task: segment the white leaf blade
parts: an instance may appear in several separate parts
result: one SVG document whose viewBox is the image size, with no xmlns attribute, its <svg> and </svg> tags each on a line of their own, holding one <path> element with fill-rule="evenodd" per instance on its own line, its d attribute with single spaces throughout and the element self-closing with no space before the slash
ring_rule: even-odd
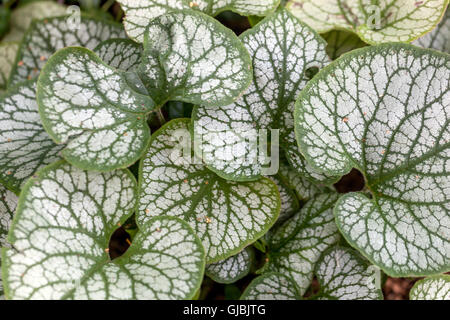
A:
<svg viewBox="0 0 450 320">
<path fill-rule="evenodd" d="M 11 190 L 18 194 L 24 182 L 42 167 L 60 159 L 59 151 L 63 148 L 55 144 L 45 131 L 41 122 L 36 101 L 36 85 L 35 81 L 27 81 L 9 89 L 8 91 L 0 96 L 0 126 L 2 130 L 0 134 L 0 181 Z"/>
<path fill-rule="evenodd" d="M 216 282 L 220 283 L 227 284 L 233 283 L 241 279 L 247 275 L 250 271 L 253 263 L 254 256 L 254 252 L 251 247 L 247 247 L 237 254 L 230 257 L 226 259 L 207 265 L 205 270 L 205 274 Z"/>
<path fill-rule="evenodd" d="M 110 66 L 123 71 L 134 71 L 139 67 L 142 50 L 142 46 L 139 44 L 129 39 L 109 39 L 102 42 L 93 50 L 99 57 L 103 62 Z"/>
<path fill-rule="evenodd" d="M 2 185 L 0 185 L 0 247 L 4 247 L 7 246 L 7 237 L 12 220 L 17 206 L 18 200 L 18 196 L 6 188 Z"/>
<path fill-rule="evenodd" d="M 409 295 L 411 300 L 450 300 L 450 275 L 437 275 L 435 276 L 431 276 L 421 280 L 417 281 L 411 290 Z"/>
<path fill-rule="evenodd" d="M 297 300 L 301 299 L 301 295 L 297 292 L 295 284 L 291 279 L 284 275 L 280 273 L 264 273 L 264 274 L 254 279 L 247 287 L 240 299 L 243 300 Z"/>
<path fill-rule="evenodd" d="M 209 168 L 226 179 L 238 181 L 249 181 L 257 179 L 264 173 L 266 158 L 259 150 L 258 142 L 262 145 L 260 135 L 271 133 L 260 131 L 272 129 L 279 130 L 279 145 L 284 148 L 296 148 L 293 127 L 292 113 L 295 99 L 308 80 L 307 70 L 324 67 L 329 61 L 325 51 L 325 42 L 316 33 L 285 10 L 281 10 L 267 17 L 255 27 L 239 36 L 253 59 L 253 82 L 240 98 L 232 104 L 218 108 L 203 105 L 194 107 L 192 118 L 195 139 L 202 142 L 198 144 L 197 154 L 202 157 Z"/>
<path fill-rule="evenodd" d="M 390 44 L 361 49 L 345 55 L 311 81 L 299 97 L 296 108 L 296 132 L 300 147 L 309 163 L 316 169 L 328 174 L 343 175 L 355 167 L 363 173 L 372 195 L 372 201 L 360 194 L 351 194 L 342 198 L 335 211 L 338 226 L 348 241 L 357 248 L 371 261 L 392 276 L 428 275 L 447 271 L 449 267 L 450 237 L 449 194 L 450 175 L 445 165 L 449 148 L 450 133 L 448 129 L 449 115 L 449 105 L 450 61 L 448 55 L 403 44 Z M 314 114 L 320 114 L 321 122 L 310 112 L 314 109 Z"/>
<path fill-rule="evenodd" d="M 429 48 L 437 50 L 443 52 L 450 53 L 450 9 L 447 10 L 442 20 L 437 27 L 427 34 L 412 42 L 412 44 L 425 48 Z"/>
<path fill-rule="evenodd" d="M 207 263 L 217 262 L 239 252 L 245 247 L 258 239 L 273 225 L 278 217 L 280 208 L 280 201 L 278 191 L 275 184 L 266 178 L 250 183 L 238 183 L 225 180 L 219 177 L 209 170 L 196 159 L 191 159 L 190 152 L 186 150 L 190 145 L 189 119 L 176 119 L 166 124 L 153 134 L 147 155 L 141 160 L 140 169 L 140 192 L 139 208 L 136 219 L 141 224 L 145 224 L 151 217 L 163 215 L 176 216 L 182 218 L 189 223 L 203 243 L 207 256 Z M 182 143 L 178 141 L 180 137 L 184 139 Z"/>
</svg>

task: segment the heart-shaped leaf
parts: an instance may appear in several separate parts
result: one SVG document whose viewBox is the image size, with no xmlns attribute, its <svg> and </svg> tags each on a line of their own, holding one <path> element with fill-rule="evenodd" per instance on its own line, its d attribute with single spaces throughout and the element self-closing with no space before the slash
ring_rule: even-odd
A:
<svg viewBox="0 0 450 320">
<path fill-rule="evenodd" d="M 450 9 L 447 9 L 446 13 L 442 20 L 434 30 L 413 42 L 414 45 L 420 46 L 425 48 L 429 48 L 448 53 L 450 53 Z"/>
<path fill-rule="evenodd" d="M 197 153 L 201 155 L 208 167 L 224 178 L 239 181 L 248 181 L 257 179 L 263 174 L 266 157 L 259 152 L 261 141 L 259 137 L 260 130 L 279 129 L 280 146 L 299 152 L 294 137 L 293 110 L 296 97 L 309 79 L 308 70 L 318 69 L 326 65 L 329 61 L 325 51 L 326 43 L 316 33 L 285 10 L 281 10 L 267 17 L 260 24 L 239 36 L 253 59 L 253 81 L 249 89 L 235 103 L 219 108 L 201 106 L 195 107 L 192 116 L 195 139 L 199 141 Z"/>
<path fill-rule="evenodd" d="M 38 81 L 37 98 L 40 113 L 45 129 L 56 143 L 68 143 L 61 155 L 71 163 L 81 168 L 103 171 L 129 166 L 139 159 L 145 151 L 150 137 L 150 131 L 146 121 L 146 114 L 153 110 L 155 105 L 152 99 L 135 91 L 129 85 L 125 74 L 108 66 L 103 62 L 92 52 L 84 48 L 70 47 L 60 50 L 49 59 Z"/>
<path fill-rule="evenodd" d="M 60 159 L 59 153 L 62 147 L 55 144 L 45 131 L 41 122 L 36 101 L 36 84 L 33 79 L 12 87 L 5 93 L 0 96 L 0 182 L 6 186 L 11 190 L 18 194 L 25 181 L 31 176 L 41 167 Z"/>
<path fill-rule="evenodd" d="M 295 122 L 297 137 L 301 150 L 312 167 L 328 174 L 341 175 L 347 173 L 354 167 L 363 173 L 368 188 L 371 192 L 371 199 L 360 193 L 348 193 L 337 203 L 335 211 L 338 226 L 349 243 L 360 250 L 371 262 L 379 266 L 392 276 L 428 275 L 450 270 L 450 173 L 448 165 L 448 155 L 450 151 L 450 56 L 404 44 L 388 44 L 364 48 L 345 55 L 317 75 L 301 93 L 296 106 Z"/>
<path fill-rule="evenodd" d="M 206 275 L 215 281 L 215 282 L 227 284 L 233 283 L 242 278 L 246 276 L 250 271 L 253 264 L 254 256 L 254 252 L 251 247 L 247 247 L 237 254 L 230 257 L 226 259 L 207 265 L 205 271 Z"/>
<path fill-rule="evenodd" d="M 450 300 L 450 275 L 438 275 L 434 276 L 431 276 L 421 280 L 417 281 L 411 290 L 409 294 L 410 296 L 410 300 Z"/>
<path fill-rule="evenodd" d="M 167 215 L 180 217 L 189 223 L 202 241 L 206 251 L 207 263 L 213 263 L 240 252 L 243 248 L 252 243 L 265 234 L 278 218 L 280 207 L 279 193 L 275 184 L 266 177 L 254 182 L 240 183 L 224 180 L 209 170 L 196 158 L 191 156 L 191 138 L 189 130 L 189 119 L 174 119 L 153 134 L 147 155 L 141 160 L 140 169 L 140 195 L 139 208 L 136 218 L 142 226 L 153 216 Z"/>
<path fill-rule="evenodd" d="M 294 280 L 298 288 L 299 293 L 303 295 L 310 284 L 313 277 L 314 266 L 321 255 L 328 247 L 336 243 L 340 237 L 333 216 L 333 208 L 338 197 L 337 193 L 328 193 L 319 195 L 308 201 L 302 209 L 295 215 L 279 227 L 270 237 L 268 243 L 268 261 L 264 268 L 264 272 L 276 272 L 287 276 Z"/>
<path fill-rule="evenodd" d="M 334 30 L 321 35 L 328 43 L 326 50 L 329 56 L 333 61 L 339 57 L 343 54 L 350 51 L 366 46 L 366 44 L 354 33 L 341 30 Z"/>
<path fill-rule="evenodd" d="M 10 22 L 10 30 L 8 34 L 1 40 L 6 41 L 21 41 L 24 34 L 27 30 L 31 24 L 33 20 L 38 20 L 51 17 L 61 16 L 66 14 L 67 7 L 56 2 L 52 1 L 32 1 L 34 2 L 27 3 L 16 8 L 12 12 Z"/>
<path fill-rule="evenodd" d="M 201 283 L 204 265 L 204 251 L 199 240 L 187 224 L 175 218 L 159 217 L 148 221 L 145 226 L 141 226 L 130 248 L 122 256 L 111 261 L 107 250 L 111 235 L 134 212 L 136 201 L 136 182 L 129 170 L 121 170 L 105 173 L 83 171 L 61 160 L 39 171 L 36 178 L 30 179 L 21 193 L 19 204 L 8 238 L 15 249 L 2 249 L 3 271 L 6 296 L 11 299 L 177 299 L 193 297 Z"/>
<path fill-rule="evenodd" d="M 254 279 L 247 287 L 240 299 L 243 300 L 297 300 L 301 299 L 301 296 L 298 292 L 295 283 L 291 279 L 284 275 L 280 273 L 266 273 Z"/>
<path fill-rule="evenodd" d="M 317 299 L 342 300 L 383 300 L 383 295 L 380 287 L 381 281 L 381 274 L 379 269 L 372 265 L 370 265 L 353 250 L 348 248 L 340 247 L 334 247 L 324 252 L 315 269 L 315 274 L 320 286 L 320 291 L 313 297 Z"/>
<path fill-rule="evenodd" d="M 357 33 L 362 40 L 370 44 L 375 44 L 387 42 L 410 42 L 430 31 L 438 24 L 448 4 L 448 0 L 425 0 L 421 1 L 411 0 L 389 0 L 383 1 L 361 0 L 289 0 L 287 6 L 293 14 L 319 32 L 323 33 L 336 29 L 344 29 Z"/>
<path fill-rule="evenodd" d="M 93 51 L 97 54 L 102 61 L 111 67 L 125 71 L 133 71 L 137 70 L 141 60 L 142 51 L 143 49 L 141 45 L 131 40 L 127 39 L 110 39 L 100 43 Z"/>
<path fill-rule="evenodd" d="M 223 11 L 230 10 L 245 16 L 252 15 L 259 15 L 263 16 L 276 9 L 281 0 L 198 0 L 194 1 L 188 0 L 151 0 L 145 1 L 123 0 L 118 0 L 126 16 L 124 20 L 124 25 L 128 35 L 139 42 L 143 42 L 143 35 L 148 24 L 154 19 L 162 15 L 181 9 L 191 9 L 198 10 L 210 15 L 214 16 Z"/>
<path fill-rule="evenodd" d="M 31 24 L 24 36 L 17 55 L 16 62 L 11 73 L 9 83 L 14 84 L 37 76 L 49 57 L 59 49 L 70 46 L 82 46 L 92 50 L 101 42 L 107 39 L 114 38 L 124 38 L 125 34 L 121 25 L 109 21 L 96 19 L 81 15 L 79 23 L 71 21 L 68 16 L 51 18 L 35 21 Z"/>
<path fill-rule="evenodd" d="M 2 185 L 0 185 L 0 247 L 4 247 L 7 243 L 6 239 L 7 237 L 10 226 L 12 220 L 17 206 L 18 200 L 18 196 L 6 188 Z"/>
<path fill-rule="evenodd" d="M 202 13 L 193 11 L 178 11 L 160 17 L 152 21 L 147 28 L 144 41 L 144 52 L 142 56 L 142 64 L 139 70 L 140 76 L 151 96 L 160 106 L 169 100 L 181 101 L 196 104 L 204 104 L 218 106 L 228 104 L 236 100 L 249 85 L 251 80 L 251 61 L 247 51 L 234 33 L 214 19 Z"/>
<path fill-rule="evenodd" d="M 1 42 L 0 45 L 0 90 L 6 89 L 7 84 L 16 56 L 18 50 L 19 44 L 15 42 Z"/>
</svg>

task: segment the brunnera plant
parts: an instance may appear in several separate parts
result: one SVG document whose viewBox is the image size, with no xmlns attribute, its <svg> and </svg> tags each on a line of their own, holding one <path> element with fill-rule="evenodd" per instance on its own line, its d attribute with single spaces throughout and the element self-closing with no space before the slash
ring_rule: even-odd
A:
<svg viewBox="0 0 450 320">
<path fill-rule="evenodd" d="M 62 3 L 39 1 L 11 8 L 9 30 L 0 43 L 0 234 L 2 278 L 1 293 L 8 299 L 187 299 L 210 298 L 214 288 L 234 288 L 233 297 L 249 300 L 382 299 L 385 277 L 422 277 L 409 292 L 409 299 L 450 300 L 450 204 L 450 78 L 448 0 L 403 1 L 213 0 L 152 0 L 144 1 L 118 0 L 122 11 L 96 10 L 73 16 Z M 233 21 L 248 21 L 248 29 L 238 36 Z M 355 182 L 354 173 L 358 171 L 362 181 Z M 126 235 L 126 241 L 117 236 L 119 230 Z M 356 191 L 352 185 L 364 185 Z"/>
</svg>

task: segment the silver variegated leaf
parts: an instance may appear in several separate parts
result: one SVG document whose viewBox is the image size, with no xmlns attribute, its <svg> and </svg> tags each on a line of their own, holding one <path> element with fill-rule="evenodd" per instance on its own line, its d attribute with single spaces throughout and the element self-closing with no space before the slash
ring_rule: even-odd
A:
<svg viewBox="0 0 450 320">
<path fill-rule="evenodd" d="M 424 48 L 429 48 L 448 53 L 450 53 L 450 9 L 447 10 L 442 20 L 435 29 L 430 32 L 422 37 L 413 42 L 413 44 Z"/>
<path fill-rule="evenodd" d="M 316 299 L 343 300 L 383 300 L 383 295 L 381 289 L 381 274 L 380 270 L 363 259 L 357 252 L 352 249 L 341 247 L 333 247 L 326 251 L 318 262 L 315 271 L 320 287 L 319 291 L 315 297 Z"/>
<path fill-rule="evenodd" d="M 297 101 L 295 119 L 297 137 L 301 150 L 312 167 L 327 174 L 340 175 L 347 173 L 354 167 L 363 172 L 371 198 L 361 193 L 350 193 L 341 198 L 336 206 L 335 211 L 338 226 L 349 243 L 360 250 L 370 261 L 380 267 L 391 276 L 427 275 L 450 270 L 450 173 L 448 164 L 450 151 L 450 55 L 405 44 L 387 44 L 357 50 L 344 56 L 318 74 L 307 86 Z"/>
<path fill-rule="evenodd" d="M 125 71 L 131 72 L 137 70 L 140 63 L 142 52 L 143 49 L 141 45 L 129 39 L 110 39 L 102 42 L 93 50 L 99 57 L 103 62 L 112 67 L 120 70 Z"/>
<path fill-rule="evenodd" d="M 138 1 L 132 0 L 118 0 L 125 13 L 124 25 L 128 36 L 142 43 L 144 33 L 147 26 L 152 20 L 162 15 L 181 9 L 189 9 L 198 10 L 207 14 L 214 16 L 223 11 L 230 10 L 245 16 L 252 15 L 258 15 L 263 16 L 276 9 L 281 0 L 197 0 L 193 1 L 189 0 L 142 0 Z"/>
<path fill-rule="evenodd" d="M 55 144 L 45 131 L 40 118 L 36 101 L 36 81 L 30 80 L 12 87 L 5 93 L 0 95 L 0 182 L 6 186 L 11 190 L 18 194 L 25 181 L 35 173 L 38 169 L 55 161 L 60 159 L 59 153 L 63 147 Z"/>
<path fill-rule="evenodd" d="M 443 274 L 445 275 L 437 275 L 428 277 L 421 280 L 417 281 L 411 290 L 409 294 L 411 300 L 450 300 L 450 275 Z"/>
<path fill-rule="evenodd" d="M 277 185 L 280 196 L 281 204 L 280 210 L 280 214 L 277 223 L 281 222 L 285 220 L 294 214 L 299 208 L 299 203 L 295 192 L 293 187 L 279 174 L 272 176 L 268 176 L 269 180 L 270 179 Z"/>
<path fill-rule="evenodd" d="M 146 225 L 142 225 L 126 253 L 111 261 L 107 250 L 111 235 L 134 211 L 137 199 L 135 179 L 127 169 L 104 173 L 83 171 L 63 161 L 59 161 L 39 171 L 36 178 L 31 179 L 24 188 L 19 200 L 19 206 L 8 239 L 15 249 L 3 249 L 2 257 L 5 292 L 8 299 L 175 299 L 192 298 L 199 287 L 203 276 L 204 260 L 204 251 L 199 240 L 187 224 L 175 218 L 161 217 L 150 220 Z"/>
<path fill-rule="evenodd" d="M 145 151 L 150 137 L 150 130 L 146 122 L 146 115 L 154 109 L 155 105 L 151 98 L 136 91 L 129 84 L 125 74 L 105 64 L 92 52 L 84 48 L 76 47 L 70 47 L 60 50 L 49 59 L 38 82 L 37 99 L 42 120 L 46 130 L 56 143 L 67 143 L 62 154 L 69 162 L 81 168 L 103 171 L 129 166 L 139 159 Z"/>
<path fill-rule="evenodd" d="M 205 271 L 206 275 L 215 281 L 215 282 L 227 284 L 233 283 L 249 274 L 253 265 L 254 253 L 253 249 L 249 246 L 237 254 L 223 260 L 207 265 Z"/>
<path fill-rule="evenodd" d="M 8 80 L 12 69 L 15 62 L 16 55 L 19 47 L 19 44 L 15 42 L 1 42 L 0 45 L 0 91 L 6 89 Z"/>
<path fill-rule="evenodd" d="M 268 240 L 268 261 L 264 268 L 264 272 L 275 272 L 280 273 L 289 277 L 295 282 L 300 294 L 303 295 L 310 284 L 313 277 L 314 266 L 324 251 L 339 240 L 339 233 L 334 221 L 333 208 L 338 197 L 336 193 L 320 194 L 308 201 L 300 211 L 275 230 Z"/>
<path fill-rule="evenodd" d="M 40 71 L 51 55 L 55 53 L 59 49 L 70 46 L 82 46 L 92 50 L 102 41 L 112 38 L 124 38 L 125 34 L 123 29 L 120 25 L 113 22 L 96 19 L 81 15 L 79 23 L 72 21 L 67 16 L 51 18 L 47 18 L 33 22 L 28 29 L 23 38 L 17 55 L 16 62 L 12 71 L 9 83 L 14 84 L 29 79 L 37 77 Z"/>
<path fill-rule="evenodd" d="M 325 187 L 314 183 L 309 180 L 305 178 L 294 169 L 287 165 L 282 163 L 280 166 L 279 175 L 284 182 L 292 189 L 295 190 L 296 196 L 300 199 L 304 201 L 308 200 L 316 195 L 325 191 Z"/>
<path fill-rule="evenodd" d="M 275 273 L 269 272 L 262 275 L 254 279 L 247 287 L 240 299 L 243 300 L 297 300 L 301 299 L 301 296 L 297 290 L 295 283 L 289 278 L 287 276 L 280 273 Z"/>
<path fill-rule="evenodd" d="M 269 136 L 269 129 L 279 130 L 279 145 L 283 148 L 290 148 L 298 153 L 298 149 L 294 139 L 293 110 L 296 98 L 309 79 L 308 70 L 323 68 L 329 61 L 325 49 L 326 43 L 316 33 L 285 10 L 281 10 L 267 17 L 260 24 L 239 36 L 253 59 L 253 82 L 245 93 L 235 102 L 223 107 L 198 106 L 194 109 L 192 117 L 194 129 L 194 138 L 199 141 L 197 154 L 202 157 L 209 168 L 224 178 L 237 181 L 247 181 L 254 180 L 265 174 L 274 174 L 267 172 L 267 157 L 260 149 L 264 143 L 260 134 L 263 129 L 262 136 Z M 272 145 L 278 142 L 272 140 Z"/>
<path fill-rule="evenodd" d="M 448 0 L 425 0 L 421 1 L 411 0 L 389 0 L 383 1 L 361 0 L 289 0 L 287 6 L 293 14 L 319 32 L 323 33 L 336 29 L 343 29 L 357 33 L 364 42 L 371 44 L 376 44 L 388 42 L 410 42 L 430 31 L 438 24 L 448 4 Z"/>
<path fill-rule="evenodd" d="M 174 216 L 182 218 L 190 224 L 202 241 L 206 251 L 207 263 L 213 263 L 227 258 L 239 252 L 265 234 L 278 218 L 280 207 L 279 193 L 275 184 L 265 177 L 253 182 L 241 183 L 224 180 L 209 170 L 196 158 L 191 156 L 192 149 L 189 128 L 190 119 L 174 119 L 153 134 L 147 155 L 141 160 L 140 171 L 140 192 L 139 208 L 136 218 L 142 226 L 154 216 Z"/>
<path fill-rule="evenodd" d="M 11 223 L 17 206 L 18 200 L 18 196 L 12 192 L 2 185 L 0 185 L 0 247 L 3 247 L 7 245 L 7 241 L 6 240 Z"/>
<path fill-rule="evenodd" d="M 139 73 L 142 80 L 153 99 L 160 105 L 170 100 L 181 101 L 196 104 L 204 104 L 218 106 L 229 104 L 238 98 L 249 85 L 251 80 L 251 61 L 247 51 L 234 33 L 214 19 L 202 13 L 193 11 L 179 11 L 159 17 L 150 23 L 145 34 L 143 55 Z"/>
</svg>

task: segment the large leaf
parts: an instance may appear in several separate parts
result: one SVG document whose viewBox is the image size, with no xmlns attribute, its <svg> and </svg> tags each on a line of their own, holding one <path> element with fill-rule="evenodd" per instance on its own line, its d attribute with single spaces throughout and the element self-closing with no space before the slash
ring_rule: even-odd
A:
<svg viewBox="0 0 450 320">
<path fill-rule="evenodd" d="M 247 51 L 234 33 L 214 19 L 202 13 L 186 10 L 188 11 L 179 11 L 162 16 L 152 21 L 147 28 L 144 41 L 144 52 L 142 56 L 142 64 L 139 70 L 140 76 L 155 101 L 160 105 L 170 100 L 180 101 L 197 104 L 204 104 L 218 106 L 228 104 L 237 99 L 248 86 L 251 80 L 251 62 Z"/>
<path fill-rule="evenodd" d="M 421 1 L 411 0 L 389 0 L 383 1 L 375 0 L 291 0 L 286 5 L 293 14 L 319 32 L 323 33 L 336 29 L 343 29 L 357 33 L 362 40 L 370 44 L 389 42 L 410 42 L 430 31 L 438 24 L 448 4 L 448 0 L 425 0 Z"/>
<path fill-rule="evenodd" d="M 59 153 L 62 147 L 55 144 L 44 130 L 38 111 L 38 107 L 36 101 L 36 84 L 33 79 L 12 87 L 5 93 L 0 96 L 0 182 L 16 193 L 19 193 L 23 183 L 41 167 L 49 164 L 60 158 Z"/>
<path fill-rule="evenodd" d="M 99 57 L 103 62 L 112 67 L 125 71 L 133 71 L 137 70 L 141 60 L 141 55 L 143 49 L 141 45 L 131 40 L 127 39 L 109 39 L 102 42 L 93 50 Z"/>
<path fill-rule="evenodd" d="M 67 7 L 61 4 L 54 1 L 34 1 L 21 6 L 15 8 L 12 12 L 10 22 L 10 30 L 8 34 L 3 38 L 3 41 L 21 41 L 24 34 L 31 24 L 33 20 L 37 20 L 52 17 L 61 16 L 66 14 Z"/>
<path fill-rule="evenodd" d="M 301 299 L 301 296 L 298 292 L 295 283 L 291 279 L 284 275 L 280 273 L 266 273 L 254 279 L 247 287 L 240 299 L 243 300 L 297 300 Z"/>
<path fill-rule="evenodd" d="M 450 300 L 450 275 L 436 275 L 417 281 L 411 290 L 409 295 L 411 300 Z"/>
<path fill-rule="evenodd" d="M 413 42 L 414 45 L 417 45 L 425 48 L 429 48 L 448 53 L 450 53 L 450 9 L 447 9 L 446 13 L 443 18 L 443 19 L 439 24 L 434 30 Z"/>
<path fill-rule="evenodd" d="M 305 157 L 314 168 L 328 174 L 343 175 L 355 167 L 363 173 L 372 198 L 360 193 L 351 193 L 346 195 L 337 203 L 335 211 L 338 226 L 349 243 L 360 250 L 371 261 L 393 276 L 424 275 L 450 270 L 450 173 L 448 163 L 450 148 L 450 56 L 404 44 L 390 44 L 360 49 L 344 56 L 322 71 L 310 82 L 300 96 L 296 106 L 295 123 L 298 142 Z"/>
<path fill-rule="evenodd" d="M 167 215 L 181 217 L 190 224 L 202 241 L 207 253 L 207 262 L 212 263 L 226 258 L 239 252 L 245 247 L 265 234 L 274 223 L 279 215 L 280 205 L 279 193 L 275 184 L 266 178 L 250 183 L 240 183 L 224 180 L 206 168 L 198 159 L 191 157 L 191 141 L 189 131 L 189 119 L 175 119 L 165 125 L 153 134 L 148 153 L 141 161 L 139 178 L 141 191 L 138 212 L 136 218 L 142 226 L 154 216 Z"/>
<path fill-rule="evenodd" d="M 19 45 L 18 43 L 14 42 L 1 42 L 0 45 L 0 90 L 5 89 L 15 60 Z"/>
<path fill-rule="evenodd" d="M 3 247 L 8 244 L 6 240 L 8 233 L 17 205 L 18 201 L 18 196 L 4 187 L 3 185 L 0 185 L 0 247 Z"/>
<path fill-rule="evenodd" d="M 177 299 L 193 297 L 201 282 L 204 265 L 204 252 L 200 242 L 186 223 L 174 218 L 162 217 L 153 219 L 140 229 L 131 246 L 124 255 L 111 261 L 108 252 L 110 238 L 113 233 L 134 212 L 136 201 L 136 182 L 128 169 L 105 173 L 87 172 L 60 161 L 43 169 L 25 185 L 19 200 L 19 205 L 8 238 L 15 249 L 3 249 L 2 259 L 5 291 L 7 298 L 14 299 Z"/>
<path fill-rule="evenodd" d="M 141 42 L 143 41 L 143 35 L 148 24 L 154 19 L 160 16 L 178 9 L 190 9 L 199 10 L 205 13 L 213 16 L 225 10 L 230 10 L 246 16 L 251 15 L 265 15 L 274 10 L 278 5 L 281 0 L 198 0 L 194 1 L 186 0 L 148 0 L 144 1 L 126 0 L 118 0 L 125 13 L 124 25 L 129 37 Z"/>
<path fill-rule="evenodd" d="M 145 151 L 150 137 L 150 130 L 146 122 L 146 114 L 153 110 L 155 105 L 152 99 L 135 91 L 129 85 L 125 74 L 105 64 L 92 52 L 84 48 L 70 47 L 60 50 L 49 59 L 38 81 L 37 99 L 40 113 L 45 129 L 56 143 L 68 143 L 62 152 L 63 156 L 71 163 L 81 168 L 105 171 L 121 167 L 127 167 L 139 159 Z"/>
<path fill-rule="evenodd" d="M 313 277 L 314 266 L 321 255 L 328 247 L 336 243 L 340 237 L 334 221 L 333 212 L 333 208 L 338 197 L 336 193 L 330 193 L 317 196 L 307 202 L 303 208 L 295 215 L 280 226 L 270 238 L 268 242 L 268 261 L 264 268 L 264 272 L 276 272 L 287 276 L 294 280 L 298 288 L 299 293 L 303 295 L 310 284 Z"/>
<path fill-rule="evenodd" d="M 285 10 L 281 10 L 267 17 L 258 25 L 241 35 L 241 39 L 253 59 L 253 81 L 249 89 L 235 103 L 219 108 L 200 106 L 195 108 L 192 116 L 195 139 L 202 141 L 198 145 L 197 153 L 201 155 L 208 167 L 223 177 L 238 181 L 246 181 L 258 179 L 264 172 L 265 158 L 260 151 L 259 129 L 280 129 L 280 146 L 299 152 L 294 139 L 293 112 L 295 99 L 310 78 L 308 70 L 325 66 L 329 61 L 325 51 L 326 43 L 316 33 Z"/>
<path fill-rule="evenodd" d="M 229 284 L 233 283 L 242 278 L 246 276 L 250 271 L 253 264 L 254 257 L 254 253 L 253 249 L 249 246 L 240 252 L 226 259 L 207 265 L 205 271 L 206 275 L 215 281 L 219 283 Z"/>
<path fill-rule="evenodd" d="M 92 50 L 101 42 L 107 39 L 114 38 L 121 38 L 125 37 L 123 29 L 120 25 L 115 23 L 87 17 L 82 15 L 76 29 L 69 23 L 67 16 L 46 19 L 35 21 L 31 24 L 24 36 L 21 43 L 14 67 L 9 80 L 10 85 L 24 80 L 33 78 L 38 76 L 40 71 L 50 56 L 59 49 L 69 46 L 82 46 Z"/>
<path fill-rule="evenodd" d="M 315 271 L 320 287 L 319 292 L 313 297 L 317 299 L 344 300 L 383 300 L 383 295 L 381 289 L 381 274 L 379 269 L 369 264 L 352 249 L 340 247 L 333 247 L 325 252 L 317 264 Z"/>
</svg>

